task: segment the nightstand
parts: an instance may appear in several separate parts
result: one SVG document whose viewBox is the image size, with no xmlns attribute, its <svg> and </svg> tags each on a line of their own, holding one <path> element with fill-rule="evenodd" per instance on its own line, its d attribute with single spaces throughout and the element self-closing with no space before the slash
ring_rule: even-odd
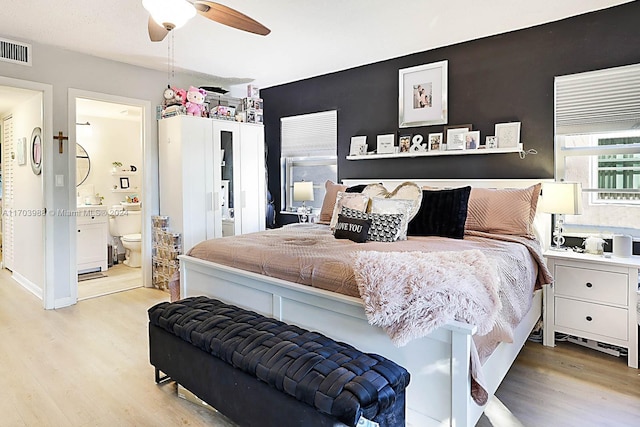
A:
<svg viewBox="0 0 640 427">
<path fill-rule="evenodd" d="M 547 346 L 555 346 L 555 331 L 621 347 L 628 348 L 628 366 L 638 369 L 638 328 L 636 304 L 640 263 L 640 257 L 622 258 L 615 257 L 605 258 L 599 255 L 581 254 L 570 251 L 548 251 L 544 254 L 549 269 L 554 278 L 554 284 L 544 287 L 544 308 L 543 312 L 544 326 L 543 344 Z"/>
</svg>

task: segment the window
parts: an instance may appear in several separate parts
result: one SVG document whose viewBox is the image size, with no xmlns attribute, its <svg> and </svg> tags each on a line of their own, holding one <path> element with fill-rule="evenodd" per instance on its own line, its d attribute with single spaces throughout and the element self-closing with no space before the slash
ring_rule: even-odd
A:
<svg viewBox="0 0 640 427">
<path fill-rule="evenodd" d="M 303 202 L 293 201 L 293 183 L 300 181 L 311 181 L 314 185 L 314 201 L 306 202 L 306 206 L 320 210 L 325 194 L 325 180 L 337 181 L 337 111 L 331 111 L 281 118 L 281 192 L 282 210 L 295 211 Z"/>
<path fill-rule="evenodd" d="M 607 189 L 612 191 L 594 193 L 594 197 L 590 200 L 594 203 L 633 204 L 640 204 L 640 193 L 626 190 L 640 189 L 640 153 L 625 154 L 619 153 L 598 155 L 595 166 L 595 174 L 592 179 L 594 186 L 599 189 Z M 629 146 L 632 144 L 640 145 L 640 136 L 630 137 L 614 137 L 610 136 L 606 137 L 597 138 L 597 145 L 609 148 L 614 148 L 617 146 Z"/>
<path fill-rule="evenodd" d="M 581 233 L 626 233 L 640 237 L 640 64 L 558 77 L 555 82 L 555 126 L 556 130 L 555 153 L 555 179 L 581 182 L 583 189 L 583 214 L 565 217 L 565 228 L 568 232 Z"/>
</svg>

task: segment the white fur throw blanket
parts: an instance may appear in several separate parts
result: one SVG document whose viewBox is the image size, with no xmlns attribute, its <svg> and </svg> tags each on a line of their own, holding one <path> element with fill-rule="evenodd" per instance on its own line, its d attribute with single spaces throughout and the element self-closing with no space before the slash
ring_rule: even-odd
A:
<svg viewBox="0 0 640 427">
<path fill-rule="evenodd" d="M 357 254 L 354 269 L 358 286 L 369 323 L 383 328 L 396 346 L 402 346 L 413 339 L 423 337 L 449 320 L 456 320 L 477 326 L 477 334 L 484 335 L 491 331 L 501 306 L 499 294 L 500 278 L 493 263 L 478 249 L 452 252 L 385 252 L 365 251 Z"/>
</svg>

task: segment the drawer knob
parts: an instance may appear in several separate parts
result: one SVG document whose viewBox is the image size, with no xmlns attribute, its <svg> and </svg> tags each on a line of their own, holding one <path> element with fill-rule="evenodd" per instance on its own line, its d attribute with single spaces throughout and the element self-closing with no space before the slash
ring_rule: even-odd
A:
<svg viewBox="0 0 640 427">
<path fill-rule="evenodd" d="M 586 320 L 588 321 L 592 321 L 593 320 L 591 316 L 586 316 Z"/>
<path fill-rule="evenodd" d="M 586 285 L 587 288 L 589 288 L 593 287 L 593 284 L 589 282 L 587 282 Z"/>
</svg>

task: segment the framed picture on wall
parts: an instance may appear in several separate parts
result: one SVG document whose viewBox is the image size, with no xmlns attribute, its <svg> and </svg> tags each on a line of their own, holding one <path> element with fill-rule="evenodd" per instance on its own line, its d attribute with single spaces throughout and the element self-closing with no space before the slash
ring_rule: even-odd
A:
<svg viewBox="0 0 640 427">
<path fill-rule="evenodd" d="M 447 103 L 447 74 L 448 60 L 412 67 L 399 70 L 399 128 L 446 124 L 448 120 Z"/>
<path fill-rule="evenodd" d="M 22 137 L 17 139 L 16 144 L 16 157 L 18 165 L 25 165 L 26 163 L 26 137 Z"/>
</svg>

